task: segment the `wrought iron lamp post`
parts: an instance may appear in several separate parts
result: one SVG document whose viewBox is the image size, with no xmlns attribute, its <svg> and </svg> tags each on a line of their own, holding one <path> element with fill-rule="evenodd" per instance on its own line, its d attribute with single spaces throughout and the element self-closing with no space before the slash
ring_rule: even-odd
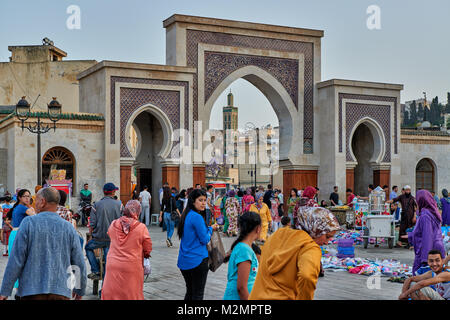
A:
<svg viewBox="0 0 450 320">
<path fill-rule="evenodd" d="M 29 123 L 26 127 L 25 122 L 30 116 L 30 104 L 26 101 L 25 96 L 16 104 L 16 116 L 21 122 L 22 132 L 25 128 L 32 133 L 37 134 L 37 184 L 42 186 L 42 176 L 41 153 L 41 134 L 46 133 L 51 130 L 51 126 L 42 122 L 41 121 L 41 113 L 37 113 L 37 121 L 33 123 Z M 62 106 L 56 99 L 54 96 L 53 99 L 47 106 L 47 118 L 53 122 L 53 128 L 56 132 L 56 122 L 60 120 Z"/>
<path fill-rule="evenodd" d="M 251 122 L 247 122 L 245 126 L 246 128 L 246 130 L 251 130 L 249 131 L 256 130 L 256 141 L 254 141 L 255 147 L 255 158 L 254 175 L 255 182 L 254 184 L 255 190 L 257 187 L 257 151 L 258 137 L 259 131 L 255 124 Z"/>
</svg>

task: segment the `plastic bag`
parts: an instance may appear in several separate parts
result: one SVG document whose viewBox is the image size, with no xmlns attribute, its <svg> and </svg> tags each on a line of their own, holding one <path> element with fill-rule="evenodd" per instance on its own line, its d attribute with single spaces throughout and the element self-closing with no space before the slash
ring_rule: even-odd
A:
<svg viewBox="0 0 450 320">
<path fill-rule="evenodd" d="M 216 223 L 219 225 L 224 225 L 224 216 L 222 215 L 218 216 L 216 219 Z"/>
<path fill-rule="evenodd" d="M 151 274 L 151 267 L 150 260 L 148 258 L 144 258 L 144 264 L 143 262 L 144 270 L 144 275 L 148 275 Z"/>
<path fill-rule="evenodd" d="M 223 263 L 226 254 L 223 245 L 220 235 L 218 231 L 213 231 L 210 242 L 207 245 L 208 252 L 209 256 L 209 269 L 213 272 L 215 272 Z"/>
</svg>

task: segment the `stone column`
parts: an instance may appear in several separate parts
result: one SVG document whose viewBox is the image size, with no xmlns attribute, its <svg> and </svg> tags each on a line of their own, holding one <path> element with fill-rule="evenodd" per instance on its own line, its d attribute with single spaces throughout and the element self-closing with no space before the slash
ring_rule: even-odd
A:
<svg viewBox="0 0 450 320">
<path fill-rule="evenodd" d="M 136 166 L 136 189 L 138 192 L 139 193 L 141 189 L 140 174 L 140 167 L 138 166 Z"/>
</svg>

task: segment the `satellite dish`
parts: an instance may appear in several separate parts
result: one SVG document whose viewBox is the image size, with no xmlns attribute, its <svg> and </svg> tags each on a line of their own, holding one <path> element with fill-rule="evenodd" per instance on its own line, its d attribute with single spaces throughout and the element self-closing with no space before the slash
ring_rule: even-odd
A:
<svg viewBox="0 0 450 320">
<path fill-rule="evenodd" d="M 54 45 L 53 41 L 52 41 L 48 38 L 46 37 L 42 40 L 44 46 L 45 45 L 52 45 L 52 46 Z"/>
</svg>

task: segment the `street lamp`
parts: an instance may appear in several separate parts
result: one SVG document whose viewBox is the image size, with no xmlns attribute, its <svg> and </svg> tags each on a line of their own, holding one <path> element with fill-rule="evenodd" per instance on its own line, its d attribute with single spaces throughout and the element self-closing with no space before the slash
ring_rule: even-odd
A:
<svg viewBox="0 0 450 320">
<path fill-rule="evenodd" d="M 254 141 L 255 145 L 255 165 L 254 170 L 255 176 L 254 174 L 255 180 L 255 190 L 257 187 L 257 167 L 257 149 L 258 133 L 258 129 L 255 124 L 251 122 L 247 122 L 245 125 L 246 130 L 255 130 L 256 128 L 257 141 Z"/>
<path fill-rule="evenodd" d="M 21 121 L 21 125 L 22 131 L 26 128 L 31 133 L 37 134 L 37 184 L 42 186 L 42 176 L 41 153 L 41 139 L 40 135 L 45 133 L 51 130 L 50 126 L 41 122 L 41 113 L 37 112 L 37 121 L 33 124 L 28 124 L 26 127 L 24 122 L 29 118 L 31 109 L 29 103 L 25 99 L 24 95 L 21 100 L 17 103 L 16 108 L 16 117 Z M 60 120 L 62 106 L 56 99 L 54 96 L 53 99 L 48 105 L 47 116 L 53 123 L 53 128 L 56 132 L 56 122 Z"/>
</svg>

